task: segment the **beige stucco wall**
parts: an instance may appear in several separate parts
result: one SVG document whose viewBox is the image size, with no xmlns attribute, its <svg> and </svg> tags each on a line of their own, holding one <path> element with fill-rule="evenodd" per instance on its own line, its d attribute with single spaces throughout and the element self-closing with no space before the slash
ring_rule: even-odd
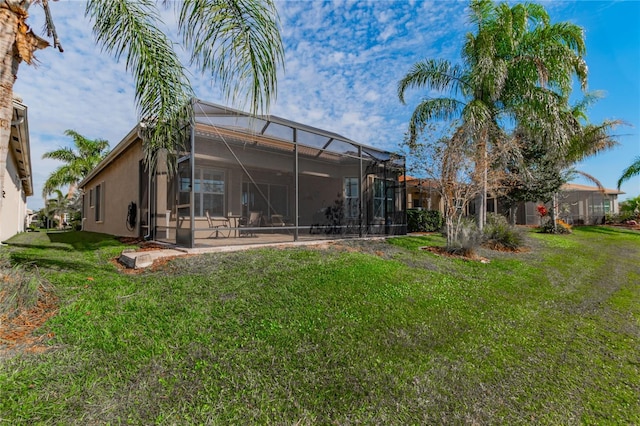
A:
<svg viewBox="0 0 640 426">
<path fill-rule="evenodd" d="M 5 151 L 7 156 L 6 161 L 6 170 L 0 171 L 4 176 L 4 188 L 1 188 L 0 198 L 0 241 L 4 241 L 18 233 L 25 231 L 26 209 L 26 196 L 22 188 L 22 183 L 18 175 L 17 164 L 16 160 L 10 150 Z"/>
<path fill-rule="evenodd" d="M 139 169 L 143 154 L 140 140 L 136 140 L 129 146 L 105 168 L 83 186 L 84 199 L 83 206 L 83 230 L 88 231 L 105 233 L 111 235 L 137 237 L 140 233 L 139 190 Z M 102 186 L 103 211 L 102 220 L 96 221 L 95 217 L 96 203 L 90 204 L 90 193 L 95 191 L 98 185 Z M 135 202 L 138 208 L 137 223 L 134 229 L 130 231 L 126 226 L 127 212 L 128 207 L 131 202 Z"/>
</svg>

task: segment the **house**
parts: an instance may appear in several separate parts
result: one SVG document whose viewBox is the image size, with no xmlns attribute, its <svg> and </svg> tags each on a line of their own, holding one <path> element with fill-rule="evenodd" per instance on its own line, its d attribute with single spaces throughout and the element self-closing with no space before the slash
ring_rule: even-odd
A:
<svg viewBox="0 0 640 426">
<path fill-rule="evenodd" d="M 562 186 L 558 194 L 558 217 L 572 225 L 591 224 L 600 224 L 604 222 L 605 215 L 619 213 L 617 196 L 624 193 L 614 189 L 600 189 L 595 186 L 589 186 L 571 183 L 567 183 Z M 410 177 L 406 176 L 407 194 L 407 208 L 417 208 L 429 210 L 438 210 L 444 214 L 444 206 L 440 196 L 437 181 L 431 179 Z M 540 203 L 529 202 L 517 204 L 515 224 L 524 225 L 540 225 L 540 218 L 537 208 Z M 503 207 L 499 197 L 489 197 L 487 201 L 487 211 L 491 213 L 497 213 L 508 216 L 509 212 Z M 474 203 L 470 203 L 468 214 L 473 215 L 480 205 L 479 199 Z M 549 202 L 547 207 L 552 207 Z"/>
<path fill-rule="evenodd" d="M 0 241 L 3 241 L 26 229 L 27 211 L 27 197 L 33 195 L 33 187 L 30 154 L 30 147 L 27 114 L 27 108 L 20 99 L 13 98 L 13 114 L 10 126 L 10 137 L 7 151 L 0 151 L 2 158 L 0 170 L 0 191 Z"/>
<path fill-rule="evenodd" d="M 360 144 L 338 134 L 273 116 L 253 116 L 237 110 L 198 100 L 192 100 L 193 120 L 185 129 L 182 147 L 177 153 L 177 171 L 167 170 L 162 159 L 150 168 L 145 168 L 140 125 L 133 129 L 80 184 L 83 194 L 83 229 L 121 236 L 144 237 L 188 247 L 274 242 L 324 238 L 338 238 L 376 234 L 386 235 L 406 233 L 405 186 L 399 179 L 404 170 L 404 158 L 395 154 Z"/>
<path fill-rule="evenodd" d="M 558 194 L 557 203 L 558 217 L 571 225 L 585 225 L 604 224 L 606 214 L 619 214 L 618 196 L 625 193 L 615 189 L 600 188 L 593 186 L 571 183 L 567 183 L 562 186 Z M 536 206 L 542 203 L 526 202 L 528 203 L 520 203 L 517 213 L 516 223 L 530 225 L 540 225 L 540 218 Z M 547 203 L 547 207 L 551 207 L 551 203 Z"/>
<path fill-rule="evenodd" d="M 410 209 L 437 210 L 444 212 L 444 204 L 439 191 L 439 182 L 433 179 L 425 178 L 419 178 L 408 176 L 402 176 L 400 180 L 406 182 L 407 190 L 407 208 Z"/>
</svg>

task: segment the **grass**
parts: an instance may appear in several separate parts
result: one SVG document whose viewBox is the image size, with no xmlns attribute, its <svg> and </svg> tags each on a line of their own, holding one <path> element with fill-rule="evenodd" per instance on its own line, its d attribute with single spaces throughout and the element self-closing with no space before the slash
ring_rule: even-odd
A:
<svg viewBox="0 0 640 426">
<path fill-rule="evenodd" d="M 485 251 L 479 254 L 492 259 L 489 264 L 435 256 L 419 247 L 445 244 L 442 238 L 434 236 L 396 238 L 378 242 L 349 241 L 323 249 L 266 249 L 176 259 L 157 270 L 131 275 L 120 273 L 110 262 L 124 247 L 115 240 L 98 234 L 20 234 L 6 250 L 13 264 L 35 265 L 60 297 L 60 312 L 39 331 L 55 335 L 48 352 L 0 358 L 0 424 L 121 424 L 457 424 L 461 423 L 542 424 L 640 424 L 640 364 L 637 357 L 640 340 L 640 234 L 613 229 L 585 227 L 570 235 L 526 234 L 531 251 L 517 254 Z"/>
</svg>

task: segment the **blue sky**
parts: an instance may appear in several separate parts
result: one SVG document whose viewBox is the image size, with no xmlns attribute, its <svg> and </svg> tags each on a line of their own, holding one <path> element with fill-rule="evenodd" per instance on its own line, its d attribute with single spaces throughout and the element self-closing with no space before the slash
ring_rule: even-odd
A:
<svg viewBox="0 0 640 426">
<path fill-rule="evenodd" d="M 407 96 L 407 105 L 402 105 L 397 98 L 397 83 L 415 62 L 427 58 L 443 58 L 458 62 L 465 34 L 471 29 L 467 21 L 466 2 L 448 1 L 359 1 L 277 1 L 286 56 L 284 70 L 280 73 L 277 99 L 270 110 L 272 114 L 339 133 L 364 144 L 396 151 L 406 130 L 409 117 L 421 97 L 436 94 L 413 91 Z M 84 17 L 84 1 L 49 2 L 65 53 L 49 48 L 37 53 L 37 66 L 21 65 L 14 90 L 28 107 L 35 192 L 28 202 L 30 208 L 39 209 L 44 205 L 40 195 L 45 179 L 60 163 L 41 159 L 43 153 L 73 143 L 63 133 L 65 129 L 73 129 L 90 138 L 105 138 L 114 147 L 136 123 L 132 81 L 122 63 L 117 63 L 95 46 L 89 23 Z M 577 168 L 598 178 L 606 187 L 614 188 L 622 170 L 640 155 L 640 1 L 543 1 L 553 22 L 570 21 L 585 28 L 589 74 L 589 91 L 602 90 L 607 95 L 589 110 L 592 124 L 607 119 L 619 119 L 630 125 L 618 129 L 620 146 L 580 164 Z M 197 96 L 204 100 L 226 104 L 212 80 L 194 72 L 191 77 Z M 38 5 L 31 7 L 28 23 L 37 31 L 43 26 L 43 13 Z M 627 193 L 619 199 L 640 195 L 640 176 L 621 187 Z M 170 31 L 174 21 L 172 11 L 163 14 Z"/>
</svg>

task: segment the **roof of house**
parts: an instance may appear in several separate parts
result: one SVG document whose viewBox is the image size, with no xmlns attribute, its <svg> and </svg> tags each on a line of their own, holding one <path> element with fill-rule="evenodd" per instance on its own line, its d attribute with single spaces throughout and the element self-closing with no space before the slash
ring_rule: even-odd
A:
<svg viewBox="0 0 640 426">
<path fill-rule="evenodd" d="M 400 180 L 401 182 L 406 180 L 408 186 L 417 187 L 427 187 L 440 185 L 437 180 L 428 178 L 418 178 L 410 176 L 400 176 Z M 602 192 L 602 190 L 596 186 L 591 186 L 572 183 L 567 183 L 562 185 L 561 190 L 567 192 L 573 191 L 576 192 Z M 624 192 L 616 189 L 603 188 L 604 193 L 608 195 L 617 195 L 624 194 Z"/>
<path fill-rule="evenodd" d="M 31 164 L 29 135 L 27 115 L 27 108 L 20 99 L 13 98 L 13 114 L 11 124 L 11 132 L 9 144 L 9 149 L 13 154 L 17 161 L 17 170 L 26 196 L 33 196 L 33 185 Z"/>
<path fill-rule="evenodd" d="M 593 192 L 602 192 L 602 190 L 596 186 L 591 186 L 579 184 L 571 183 L 565 183 L 561 188 L 562 191 L 570 191 Z M 608 195 L 615 195 L 624 194 L 624 192 L 616 189 L 603 188 L 604 193 Z"/>
</svg>

